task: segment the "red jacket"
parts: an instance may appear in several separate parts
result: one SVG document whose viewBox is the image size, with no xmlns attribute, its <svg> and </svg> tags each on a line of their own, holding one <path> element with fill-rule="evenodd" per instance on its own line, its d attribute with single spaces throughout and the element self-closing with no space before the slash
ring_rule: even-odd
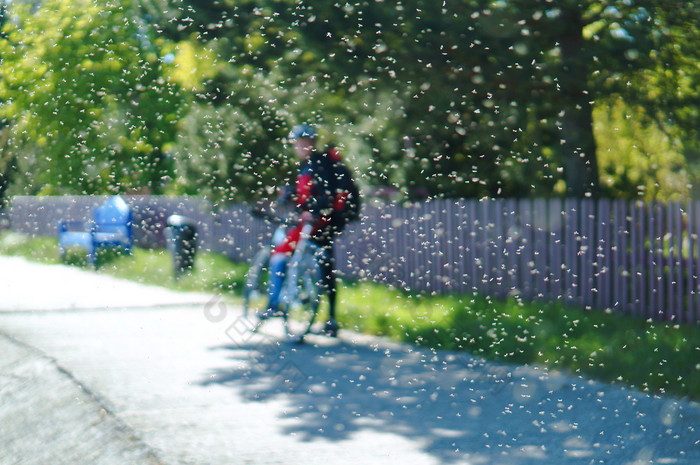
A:
<svg viewBox="0 0 700 465">
<path fill-rule="evenodd" d="M 333 177 L 333 163 L 340 160 L 340 155 L 335 148 L 331 148 L 322 153 L 314 151 L 309 158 L 299 169 L 294 190 L 294 202 L 296 210 L 301 214 L 307 212 L 311 215 L 314 227 L 310 237 L 316 242 L 322 244 L 330 242 L 334 235 L 331 225 L 331 213 L 343 199 L 336 199 L 333 191 L 334 187 Z M 299 240 L 303 225 L 301 222 L 288 230 L 286 240 L 275 248 L 275 252 L 291 254 Z"/>
</svg>

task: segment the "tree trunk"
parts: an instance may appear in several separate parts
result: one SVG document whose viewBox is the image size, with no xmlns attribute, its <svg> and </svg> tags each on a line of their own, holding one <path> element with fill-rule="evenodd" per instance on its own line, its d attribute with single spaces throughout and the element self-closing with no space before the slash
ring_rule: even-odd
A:
<svg viewBox="0 0 700 465">
<path fill-rule="evenodd" d="M 7 149 L 7 144 L 10 131 L 10 124 L 5 120 L 0 120 L 0 210 L 7 204 L 6 194 L 11 184 L 13 174 L 15 173 L 17 164 L 17 157 Z"/>
<path fill-rule="evenodd" d="M 147 186 L 152 195 L 161 195 L 163 192 L 164 180 L 168 174 L 167 169 L 164 162 L 165 160 L 161 149 L 158 147 L 151 152 L 151 162 L 150 166 L 147 166 L 148 172 Z"/>
<path fill-rule="evenodd" d="M 588 91 L 589 63 L 584 54 L 583 23 L 580 9 L 575 7 L 563 12 L 563 21 L 567 26 L 561 40 L 561 50 L 562 66 L 559 78 L 562 112 L 560 116 L 560 125 L 566 182 L 568 195 L 572 197 L 597 197 L 599 193 L 599 176 L 592 117 L 593 103 L 593 95 Z"/>
</svg>

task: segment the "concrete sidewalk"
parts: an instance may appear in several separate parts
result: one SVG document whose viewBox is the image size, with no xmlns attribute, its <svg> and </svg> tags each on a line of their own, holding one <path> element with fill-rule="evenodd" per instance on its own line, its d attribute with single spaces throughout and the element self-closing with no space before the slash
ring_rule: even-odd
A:
<svg viewBox="0 0 700 465">
<path fill-rule="evenodd" d="M 115 428 L 120 434 L 107 435 L 119 451 L 131 449 L 137 459 L 122 463 L 211 464 L 340 464 L 353 463 L 386 464 L 583 464 L 700 463 L 700 405 L 667 398 L 654 398 L 636 392 L 534 368 L 492 364 L 465 354 L 429 351 L 344 332 L 340 340 L 316 339 L 301 347 L 279 342 L 274 324 L 265 329 L 268 335 L 250 335 L 237 307 L 214 296 L 182 294 L 63 267 L 41 265 L 0 257 L 0 331 L 11 344 L 26 344 L 39 357 L 55 361 L 55 368 L 74 381 L 109 418 L 110 425 L 101 424 L 84 412 L 85 423 L 68 423 L 68 427 Z M 15 439 L 10 450 L 0 442 L 0 463 L 81 463 L 58 456 L 47 462 Z M 17 410 L 0 410 L 0 424 L 32 429 L 31 422 L 16 423 Z M 8 386 L 18 370 L 0 362 L 0 379 Z M 5 393 L 19 391 L 0 388 L 0 405 L 15 401 Z M 56 410 L 55 402 L 28 404 L 36 413 L 43 403 Z M 101 292 L 80 294 L 86 282 Z M 68 397 L 61 411 L 72 408 Z M 49 399 L 49 384 L 41 388 Z M 39 414 L 51 419 L 51 411 Z"/>
<path fill-rule="evenodd" d="M 88 309 L 113 309 L 135 307 L 145 307 L 202 304 L 210 300 L 211 296 L 199 293 L 175 292 L 160 287 L 144 285 L 121 279 L 113 278 L 66 265 L 43 265 L 27 262 L 24 258 L 0 256 L 0 311 L 6 312 L 19 311 L 46 311 Z"/>
</svg>

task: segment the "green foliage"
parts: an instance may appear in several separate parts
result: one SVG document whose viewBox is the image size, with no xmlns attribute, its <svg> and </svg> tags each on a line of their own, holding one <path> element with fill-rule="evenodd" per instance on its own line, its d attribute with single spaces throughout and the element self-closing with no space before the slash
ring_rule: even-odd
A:
<svg viewBox="0 0 700 465">
<path fill-rule="evenodd" d="M 594 113 L 596 122 L 595 129 L 599 150 L 602 192 L 608 197 L 615 198 L 675 201 L 680 201 L 690 196 L 689 185 L 691 181 L 691 173 L 682 155 L 674 146 L 668 135 L 654 124 L 650 124 L 643 109 L 626 107 L 619 99 L 607 106 L 599 106 Z"/>
<path fill-rule="evenodd" d="M 119 192 L 137 188 L 147 188 L 157 193 L 169 171 L 166 155 L 167 147 L 173 137 L 178 115 L 178 88 L 164 78 L 158 48 L 161 42 L 138 16 L 130 0 L 119 0 L 97 3 L 90 1 L 47 0 L 36 6 L 14 2 L 9 9 L 12 19 L 5 27 L 6 40 L 0 41 L 0 55 L 4 61 L 0 73 L 0 116 L 11 122 L 11 145 L 16 154 L 25 190 L 30 193 L 55 192 L 92 193 Z"/>
<path fill-rule="evenodd" d="M 451 197 L 584 195 L 600 193 L 625 197 L 662 195 L 685 181 L 700 187 L 699 98 L 700 8 L 667 0 L 561 1 L 557 2 L 464 0 L 459 2 L 337 2 L 277 0 L 214 2 L 195 0 L 112 0 L 106 2 L 50 0 L 35 8 L 12 1 L 0 41 L 0 116 L 12 121 L 11 153 L 0 152 L 0 188 L 17 164 L 15 183 L 29 193 L 112 192 L 146 187 L 153 192 L 202 194 L 217 202 L 271 195 L 271 188 L 287 181 L 295 166 L 284 140 L 291 126 L 304 120 L 324 128 L 323 141 L 339 143 L 364 185 L 395 187 L 404 197 L 443 196 Z M 620 142 L 606 130 L 609 122 L 620 127 L 619 104 L 637 119 Z M 639 171 L 640 151 L 647 153 L 648 165 Z M 682 164 L 683 176 L 670 175 Z M 640 149 L 639 137 L 651 139 Z M 613 169 L 609 153 L 618 160 Z"/>
<path fill-rule="evenodd" d="M 270 188 L 283 184 L 292 170 L 293 164 L 289 156 L 290 147 L 283 147 L 282 141 L 290 125 L 279 123 L 282 119 L 277 109 L 271 105 L 260 106 L 266 89 L 274 85 L 259 76 L 249 76 L 259 82 L 255 89 L 248 86 L 246 76 L 228 70 L 227 79 L 218 74 L 216 84 L 210 83 L 205 87 L 216 89 L 227 89 L 239 99 L 239 105 L 217 105 L 207 101 L 206 93 L 194 97 L 189 113 L 180 121 L 181 132 L 173 151 L 180 183 L 186 193 L 205 195 L 213 201 L 255 198 Z"/>
<path fill-rule="evenodd" d="M 638 185 L 645 186 L 641 194 L 647 198 L 666 198 L 674 189 L 682 195 L 687 195 L 689 186 L 692 199 L 700 198 L 700 150 L 698 134 L 700 123 L 700 68 L 696 65 L 700 59 L 700 9 L 692 2 L 676 2 L 665 0 L 656 0 L 637 7 L 640 11 L 630 18 L 647 27 L 644 35 L 634 35 L 634 40 L 623 37 L 617 41 L 627 42 L 627 49 L 603 62 L 596 79 L 606 91 L 607 98 L 600 100 L 599 107 L 611 107 L 610 115 L 620 111 L 620 100 L 624 101 L 626 124 L 618 118 L 615 124 L 623 130 L 620 143 L 628 147 L 617 147 L 615 157 L 631 160 L 613 190 L 622 191 L 630 180 L 629 173 L 638 170 L 639 164 L 647 171 L 641 180 L 633 180 Z M 606 119 L 605 115 L 597 124 L 602 127 Z M 614 66 L 614 59 L 624 66 Z M 625 22 L 618 27 L 628 28 Z"/>
<path fill-rule="evenodd" d="M 620 95 L 631 109 L 644 103 L 652 93 L 661 91 L 669 98 L 662 119 L 667 133 L 686 118 L 684 140 L 692 140 L 689 106 L 674 98 L 675 88 L 692 89 L 697 71 L 692 59 L 682 61 L 676 45 L 698 43 L 697 26 L 682 28 L 698 18 L 693 8 L 684 6 L 681 20 L 672 17 L 666 0 L 641 3 L 624 1 L 598 2 L 473 1 L 434 3 L 412 0 L 398 4 L 380 2 L 334 3 L 312 1 L 299 4 L 283 0 L 247 1 L 226 4 L 195 1 L 159 2 L 161 28 L 173 39 L 203 43 L 220 64 L 214 76 L 206 76 L 197 95 L 206 112 L 196 106 L 186 127 L 204 127 L 212 124 L 212 110 L 226 119 L 178 158 L 186 161 L 200 146 L 236 160 L 212 182 L 234 197 L 261 191 L 289 173 L 280 139 L 290 126 L 301 119 L 326 126 L 337 141 L 350 150 L 366 184 L 394 186 L 409 198 L 427 195 L 456 197 L 582 194 L 599 191 L 597 142 L 594 136 L 593 104 L 603 107 Z M 628 195 L 629 179 L 605 172 L 604 192 Z M 246 177 L 261 158 L 270 167 L 253 179 Z M 651 122 L 663 113 L 647 112 Z M 681 45 L 691 58 L 698 52 Z M 209 178 L 204 165 L 194 169 Z M 255 139 L 239 136 L 253 132 Z M 657 178 L 642 183 L 654 185 Z"/>
</svg>

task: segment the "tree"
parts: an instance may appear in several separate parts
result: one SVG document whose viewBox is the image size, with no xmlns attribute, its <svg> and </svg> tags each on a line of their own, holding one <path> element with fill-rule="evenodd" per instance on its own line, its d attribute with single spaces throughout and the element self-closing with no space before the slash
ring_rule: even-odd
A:
<svg viewBox="0 0 700 465">
<path fill-rule="evenodd" d="M 644 67 L 632 75 L 623 75 L 613 82 L 618 86 L 611 86 L 614 94 L 642 110 L 639 120 L 644 124 L 652 125 L 662 131 L 674 147 L 686 160 L 685 169 L 692 187 L 691 194 L 694 199 L 700 198 L 700 139 L 698 131 L 700 124 L 700 69 L 697 65 L 700 60 L 700 9 L 692 2 L 674 2 L 666 0 L 659 0 L 650 6 L 654 29 L 648 38 L 650 44 Z"/>
<path fill-rule="evenodd" d="M 6 202 L 6 193 L 10 185 L 12 177 L 16 169 L 16 157 L 6 149 L 9 136 L 9 124 L 6 118 L 0 118 L 0 209 L 3 208 Z M 0 41 L 6 41 L 7 37 L 4 30 L 7 19 L 7 6 L 5 1 L 0 1 Z M 0 100 L 0 105 L 2 104 L 2 100 Z M 0 56 L 1 61 L 3 56 Z"/>
<path fill-rule="evenodd" d="M 257 123 L 268 120 L 265 142 L 255 138 L 256 149 L 241 147 L 241 153 L 265 152 L 265 144 L 277 151 L 281 129 L 299 115 L 311 115 L 314 121 L 345 129 L 345 143 L 363 151 L 368 182 L 393 184 L 410 196 L 553 195 L 562 183 L 568 196 L 599 196 L 600 188 L 597 147 L 593 126 L 594 106 L 606 106 L 621 96 L 630 106 L 652 104 L 654 93 L 674 94 L 673 88 L 690 89 L 695 81 L 686 77 L 697 74 L 689 63 L 670 71 L 686 52 L 693 58 L 698 52 L 689 49 L 698 39 L 697 24 L 697 9 L 690 4 L 681 8 L 680 20 L 672 16 L 676 9 L 666 0 L 540 0 L 432 2 L 408 0 L 398 3 L 363 1 L 351 3 L 275 0 L 242 1 L 229 4 L 194 1 L 165 2 L 164 15 L 158 22 L 167 34 L 178 40 L 195 40 L 211 48 L 223 64 L 218 77 L 211 79 L 201 101 L 243 114 Z M 662 119 L 667 132 L 686 126 L 684 140 L 693 141 L 691 127 L 696 117 L 688 98 L 681 106 L 674 97 L 664 106 L 665 116 L 650 110 L 653 119 Z M 685 145 L 689 159 L 695 150 Z M 240 158 L 237 166 L 250 166 Z M 676 57 L 665 63 L 662 57 Z"/>
<path fill-rule="evenodd" d="M 661 118 L 668 125 L 667 132 L 682 127 L 697 127 L 697 120 L 690 124 L 683 121 L 688 109 L 695 104 L 690 94 L 697 96 L 697 67 L 688 64 L 697 63 L 700 35 L 697 27 L 700 11 L 691 3 L 681 3 L 664 0 L 621 0 L 593 1 L 561 0 L 552 2 L 515 1 L 508 4 L 519 11 L 523 32 L 527 32 L 530 45 L 542 53 L 532 58 L 540 63 L 541 75 L 557 87 L 548 87 L 546 105 L 554 117 L 562 143 L 559 157 L 564 160 L 568 193 L 575 196 L 596 195 L 599 191 L 598 155 L 593 130 L 593 108 L 618 107 L 620 97 L 634 115 L 639 115 L 635 108 L 646 108 L 647 122 Z M 682 139 L 688 141 L 696 139 L 689 132 Z M 683 93 L 685 98 L 676 98 Z"/>
<path fill-rule="evenodd" d="M 140 18 L 130 0 L 121 0 L 98 3 L 88 1 L 46 0 L 37 7 L 19 3 L 10 6 L 14 20 L 5 24 L 6 40 L 0 44 L 3 66 L 0 72 L 0 116 L 11 122 L 10 146 L 24 178 L 26 192 L 57 192 L 90 193 L 121 192 L 142 187 L 159 194 L 170 171 L 166 153 L 175 134 L 179 97 L 177 87 L 165 78 L 158 48 L 162 42 Z"/>
</svg>

